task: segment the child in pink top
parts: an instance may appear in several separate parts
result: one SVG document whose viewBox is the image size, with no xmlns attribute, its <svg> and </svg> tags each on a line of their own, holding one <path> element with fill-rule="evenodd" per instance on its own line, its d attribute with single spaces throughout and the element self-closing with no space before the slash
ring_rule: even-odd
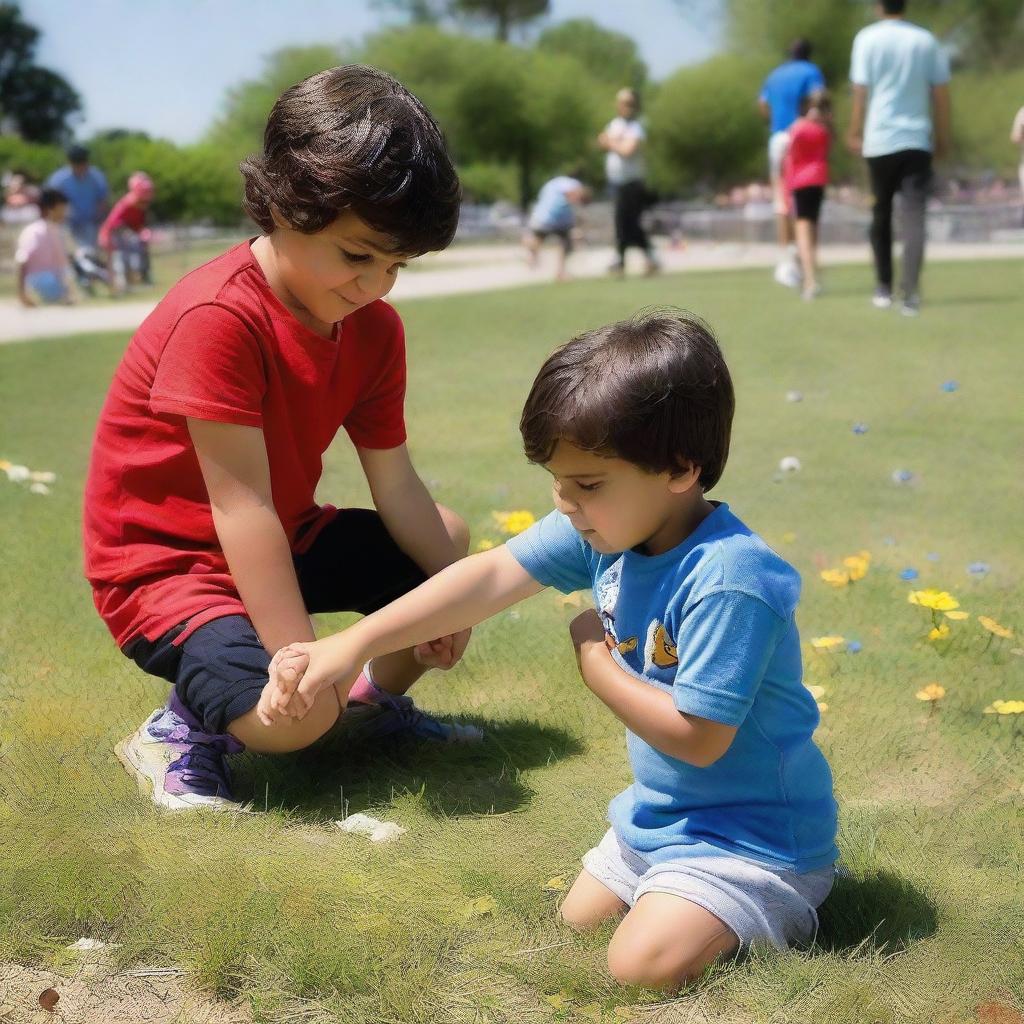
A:
<svg viewBox="0 0 1024 1024">
<path fill-rule="evenodd" d="M 47 188 L 39 196 L 40 216 L 20 232 L 15 253 L 19 301 L 26 307 L 36 306 L 39 301 L 70 303 L 72 299 L 69 264 L 61 226 L 68 212 L 68 199 L 61 191 Z"/>
<path fill-rule="evenodd" d="M 150 283 L 148 242 L 150 233 L 146 225 L 146 215 L 155 191 L 151 178 L 143 172 L 135 172 L 128 178 L 128 192 L 117 201 L 99 229 L 99 243 L 107 253 L 115 288 L 122 292 L 129 283 Z"/>
<path fill-rule="evenodd" d="M 785 185 L 792 198 L 796 221 L 796 239 L 803 272 L 803 299 L 812 300 L 821 292 L 817 279 L 817 228 L 825 188 L 829 179 L 828 161 L 832 135 L 831 128 L 831 104 L 826 92 L 806 96 L 801 104 L 801 115 L 789 129 L 790 140 L 784 167 Z"/>
</svg>

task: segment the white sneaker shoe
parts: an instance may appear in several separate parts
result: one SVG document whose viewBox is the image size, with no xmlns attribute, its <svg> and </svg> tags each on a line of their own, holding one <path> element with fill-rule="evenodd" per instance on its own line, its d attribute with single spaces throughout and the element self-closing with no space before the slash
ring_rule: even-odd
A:
<svg viewBox="0 0 1024 1024">
<path fill-rule="evenodd" d="M 891 292 L 878 287 L 875 291 L 872 297 L 872 305 L 878 309 L 889 309 L 892 305 L 892 297 Z"/>
<path fill-rule="evenodd" d="M 161 808 L 177 811 L 204 808 L 216 811 L 238 811 L 246 809 L 231 798 L 230 780 L 224 755 L 245 749 L 234 737 L 203 734 L 192 728 L 167 707 L 156 710 L 140 728 L 115 746 L 115 754 L 136 782 L 141 793 Z"/>
<path fill-rule="evenodd" d="M 787 287 L 796 289 L 800 286 L 802 279 L 802 274 L 796 264 L 791 261 L 783 261 L 776 265 L 774 272 L 774 280 L 779 284 Z"/>
</svg>

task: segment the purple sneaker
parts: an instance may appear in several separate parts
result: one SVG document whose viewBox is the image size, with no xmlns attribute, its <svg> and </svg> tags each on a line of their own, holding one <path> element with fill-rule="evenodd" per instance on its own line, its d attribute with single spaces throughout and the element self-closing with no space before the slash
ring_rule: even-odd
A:
<svg viewBox="0 0 1024 1024">
<path fill-rule="evenodd" d="M 474 743 L 482 741 L 485 732 L 476 726 L 454 722 L 443 722 L 418 708 L 409 696 L 391 694 L 378 687 L 363 673 L 352 690 L 373 696 L 373 701 L 349 700 L 338 724 L 339 732 L 358 740 L 394 736 L 445 743 Z"/>
<path fill-rule="evenodd" d="M 157 806 L 172 810 L 184 810 L 204 807 L 213 810 L 243 810 L 242 806 L 232 798 L 226 756 L 244 751 L 244 745 L 230 735 L 214 735 L 203 732 L 201 724 L 172 691 L 167 707 L 156 710 L 137 731 L 117 744 L 114 753 L 137 782 L 142 793 L 149 796 Z"/>
</svg>

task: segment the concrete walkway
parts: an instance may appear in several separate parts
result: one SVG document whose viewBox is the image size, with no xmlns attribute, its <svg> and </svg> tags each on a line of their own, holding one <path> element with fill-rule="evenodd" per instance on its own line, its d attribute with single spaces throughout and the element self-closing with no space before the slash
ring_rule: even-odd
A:
<svg viewBox="0 0 1024 1024">
<path fill-rule="evenodd" d="M 405 300 L 527 286 L 551 282 L 555 254 L 550 246 L 543 252 L 540 267 L 534 271 L 525 265 L 522 248 L 512 245 L 466 245 L 454 247 L 444 253 L 423 257 L 416 270 L 401 274 L 390 298 L 398 304 Z M 133 331 L 155 305 L 154 299 L 143 302 L 126 301 L 66 307 L 22 308 L 14 299 L 0 300 L 0 344 L 94 332 Z M 665 248 L 659 253 L 666 273 L 683 273 L 773 266 L 778 256 L 774 245 L 746 243 L 712 243 L 700 241 L 679 249 Z M 1024 257 L 1024 245 L 1019 242 L 994 243 L 932 243 L 927 250 L 928 261 L 1004 259 Z M 571 258 L 570 269 L 578 279 L 604 276 L 613 254 L 607 246 L 583 249 Z M 821 260 L 824 266 L 866 264 L 871 256 L 867 246 L 834 246 L 822 249 Z M 630 272 L 640 272 L 639 264 L 630 265 Z M 639 261 L 639 253 L 629 254 Z"/>
</svg>

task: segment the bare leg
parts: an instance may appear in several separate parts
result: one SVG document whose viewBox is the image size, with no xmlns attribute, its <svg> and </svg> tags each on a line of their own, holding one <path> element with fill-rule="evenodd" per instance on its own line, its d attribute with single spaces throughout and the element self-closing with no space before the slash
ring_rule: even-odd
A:
<svg viewBox="0 0 1024 1024">
<path fill-rule="evenodd" d="M 674 894 L 651 891 L 642 895 L 617 929 L 609 945 L 608 956 L 609 971 L 620 983 L 672 990 L 700 977 L 706 967 L 718 958 L 733 955 L 739 948 L 739 938 L 723 921 L 702 907 Z"/>
<path fill-rule="evenodd" d="M 576 930 L 583 931 L 595 928 L 609 918 L 622 916 L 629 910 L 628 906 L 609 889 L 586 870 L 582 870 L 574 882 L 559 909 L 560 916 L 565 923 Z"/>
<path fill-rule="evenodd" d="M 814 292 L 817 286 L 816 275 L 817 268 L 816 259 L 816 246 L 817 236 L 816 225 L 812 220 L 800 218 L 796 222 L 795 230 L 797 243 L 803 274 L 803 285 L 805 294 Z"/>
<path fill-rule="evenodd" d="M 537 268 L 541 239 L 532 231 L 527 231 L 523 236 L 522 241 L 527 253 L 527 264 L 532 269 Z"/>
</svg>

